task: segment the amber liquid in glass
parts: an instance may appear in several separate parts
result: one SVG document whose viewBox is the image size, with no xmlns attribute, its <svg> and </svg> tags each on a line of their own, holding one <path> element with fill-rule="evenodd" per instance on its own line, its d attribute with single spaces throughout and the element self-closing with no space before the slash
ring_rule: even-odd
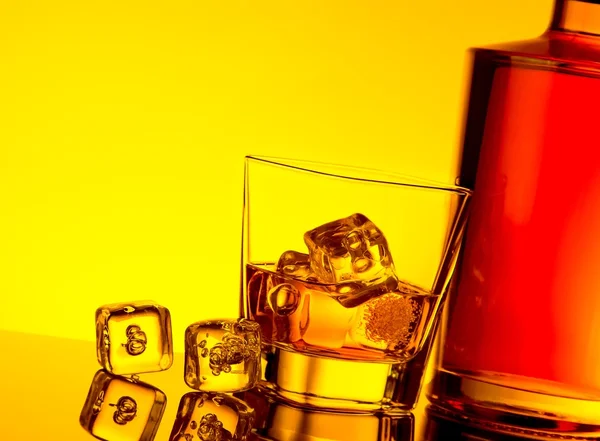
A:
<svg viewBox="0 0 600 441">
<path fill-rule="evenodd" d="M 317 285 L 276 272 L 274 264 L 248 264 L 246 268 L 248 281 L 246 295 L 248 318 L 260 323 L 266 360 L 263 376 L 266 388 L 274 388 L 279 397 L 305 406 L 340 408 L 356 411 L 370 411 L 389 408 L 412 409 L 418 395 L 431 340 L 432 319 L 439 307 L 440 297 L 400 282 L 397 290 L 369 300 L 359 306 L 345 307 Z M 319 380 L 325 375 L 334 374 L 338 384 Z M 295 287 L 285 291 L 286 286 Z"/>
<path fill-rule="evenodd" d="M 476 189 L 456 285 L 449 300 L 441 366 L 431 398 L 441 406 L 482 418 L 543 431 L 564 432 L 596 432 L 600 424 L 600 213 L 600 38 L 593 34 L 600 30 L 600 4 L 591 1 L 558 2 L 553 24 L 548 32 L 536 39 L 473 51 L 473 70 L 460 185 Z"/>
</svg>

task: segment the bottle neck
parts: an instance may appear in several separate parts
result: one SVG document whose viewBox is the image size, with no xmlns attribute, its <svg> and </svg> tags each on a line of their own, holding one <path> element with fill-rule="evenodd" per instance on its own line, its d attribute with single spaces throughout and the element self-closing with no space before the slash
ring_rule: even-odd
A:
<svg viewBox="0 0 600 441">
<path fill-rule="evenodd" d="M 553 18 L 550 28 L 551 30 L 581 33 L 600 36 L 600 0 L 555 0 L 555 6 Z"/>
</svg>

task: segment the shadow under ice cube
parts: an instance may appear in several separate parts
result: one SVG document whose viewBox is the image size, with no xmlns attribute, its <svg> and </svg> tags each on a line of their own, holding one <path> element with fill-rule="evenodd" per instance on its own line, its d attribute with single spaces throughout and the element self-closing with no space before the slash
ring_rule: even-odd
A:
<svg viewBox="0 0 600 441">
<path fill-rule="evenodd" d="M 185 368 L 184 377 L 187 385 L 196 390 L 216 392 L 231 392 L 243 390 L 254 387 L 260 378 L 260 347 L 261 343 L 259 323 L 245 319 L 236 320 L 213 320 L 194 323 L 187 328 L 185 334 Z"/>
<path fill-rule="evenodd" d="M 83 428 L 96 438 L 108 441 L 152 441 L 158 429 L 166 404 L 166 396 L 162 391 L 148 384 L 127 378 L 113 375 L 101 369 L 95 374 L 80 416 L 80 423 Z"/>
<path fill-rule="evenodd" d="M 222 441 L 245 440 L 252 427 L 255 412 L 242 400 L 222 393 L 192 392 L 183 396 L 180 402 L 175 422 L 170 436 L 169 441 Z"/>
<path fill-rule="evenodd" d="M 106 305 L 96 309 L 96 334 L 97 356 L 99 362 L 107 371 L 121 375 L 154 372 L 168 369 L 172 365 L 173 359 L 171 321 L 170 314 L 167 308 L 150 301 L 132 302 Z"/>
</svg>

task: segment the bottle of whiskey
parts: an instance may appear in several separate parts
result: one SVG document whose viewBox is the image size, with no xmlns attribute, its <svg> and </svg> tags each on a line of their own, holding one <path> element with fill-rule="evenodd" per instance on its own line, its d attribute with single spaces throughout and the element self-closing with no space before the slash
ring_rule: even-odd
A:
<svg viewBox="0 0 600 441">
<path fill-rule="evenodd" d="M 472 50 L 473 67 L 459 184 L 475 190 L 472 209 L 454 289 L 446 304 L 440 363 L 429 398 L 438 411 L 454 412 L 475 422 L 494 425 L 500 430 L 521 430 L 544 433 L 551 432 L 562 437 L 600 435 L 600 0 L 556 0 L 553 18 L 548 30 L 538 38 Z"/>
</svg>

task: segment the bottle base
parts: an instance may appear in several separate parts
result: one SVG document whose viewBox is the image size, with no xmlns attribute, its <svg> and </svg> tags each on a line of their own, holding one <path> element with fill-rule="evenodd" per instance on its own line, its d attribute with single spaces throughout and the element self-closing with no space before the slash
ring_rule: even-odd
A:
<svg viewBox="0 0 600 441">
<path fill-rule="evenodd" d="M 428 398 L 431 403 L 430 412 L 439 417 L 460 421 L 465 424 L 476 426 L 499 433 L 516 434 L 520 436 L 566 439 L 600 439 L 600 400 L 596 397 L 579 395 L 575 398 L 525 390 L 524 385 L 530 388 L 533 381 L 505 376 L 459 373 L 438 369 Z"/>
</svg>

